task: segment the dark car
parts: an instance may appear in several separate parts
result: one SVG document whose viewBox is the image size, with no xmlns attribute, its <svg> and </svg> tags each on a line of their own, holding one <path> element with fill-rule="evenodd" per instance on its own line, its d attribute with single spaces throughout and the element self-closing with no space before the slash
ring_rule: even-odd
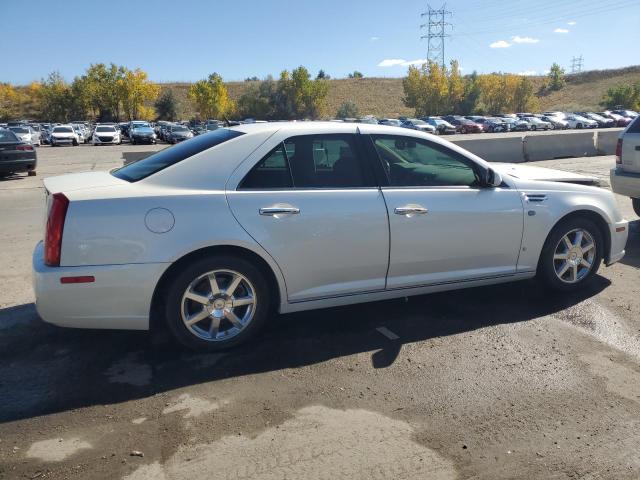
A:
<svg viewBox="0 0 640 480">
<path fill-rule="evenodd" d="M 134 125 L 134 127 L 129 129 L 129 136 L 131 144 L 136 145 L 134 144 L 142 143 L 155 144 L 157 136 L 154 131 L 150 126 L 138 125 Z"/>
<path fill-rule="evenodd" d="M 11 131 L 7 129 L 0 129 L 0 176 L 5 176 L 14 173 L 23 172 L 27 172 L 30 177 L 36 174 L 37 158 L 36 150 L 32 144 L 22 141 Z"/>
<path fill-rule="evenodd" d="M 509 131 L 508 125 L 501 119 L 490 117 L 467 117 L 468 119 L 473 121 L 483 126 L 484 131 L 492 133 L 503 132 Z"/>
<path fill-rule="evenodd" d="M 631 123 L 632 119 L 628 117 L 623 116 L 607 110 L 602 112 L 597 112 L 597 114 L 604 117 L 613 119 L 616 123 L 616 127 L 625 127 Z"/>
<path fill-rule="evenodd" d="M 174 144 L 188 139 L 193 138 L 193 134 L 190 129 L 183 125 L 171 125 L 167 130 L 165 136 L 165 140 L 169 143 Z"/>
<path fill-rule="evenodd" d="M 481 125 L 475 122 L 460 116 L 444 116 L 443 119 L 447 121 L 455 127 L 457 132 L 466 134 L 473 133 L 480 133 L 484 132 L 484 127 Z"/>
</svg>

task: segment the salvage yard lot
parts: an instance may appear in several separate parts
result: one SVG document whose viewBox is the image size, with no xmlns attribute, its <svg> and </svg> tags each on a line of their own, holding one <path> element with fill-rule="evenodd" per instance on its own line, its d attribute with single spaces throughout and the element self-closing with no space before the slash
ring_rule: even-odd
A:
<svg viewBox="0 0 640 480">
<path fill-rule="evenodd" d="M 134 332 L 64 330 L 40 322 L 35 313 L 30 282 L 30 255 L 43 230 L 44 212 L 42 177 L 71 172 L 112 168 L 122 164 L 122 156 L 161 149 L 166 146 L 39 147 L 38 177 L 19 176 L 0 181 L 0 286 L 0 478 L 190 478 L 390 478 L 600 478 L 635 479 L 640 477 L 640 249 L 640 224 L 627 198 L 617 197 L 622 213 L 632 221 L 626 258 L 611 268 L 603 268 L 590 290 L 577 294 L 550 294 L 531 281 L 318 311 L 278 316 L 255 342 L 222 354 L 195 354 L 181 350 L 161 337 Z M 590 157 L 539 162 L 535 165 L 598 176 L 606 185 L 614 157 Z"/>
</svg>

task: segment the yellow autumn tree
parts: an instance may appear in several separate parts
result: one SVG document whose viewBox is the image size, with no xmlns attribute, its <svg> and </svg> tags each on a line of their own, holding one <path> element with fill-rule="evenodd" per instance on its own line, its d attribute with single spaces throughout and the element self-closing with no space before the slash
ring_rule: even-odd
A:
<svg viewBox="0 0 640 480">
<path fill-rule="evenodd" d="M 147 73 L 139 69 L 132 70 L 124 69 L 123 75 L 117 80 L 118 84 L 118 92 L 125 116 L 130 120 L 143 118 L 143 113 L 152 118 L 155 113 L 152 108 L 144 105 L 154 101 L 158 96 L 160 91 L 160 87 L 148 79 Z"/>
<path fill-rule="evenodd" d="M 217 73 L 213 73 L 206 79 L 201 80 L 193 84 L 190 88 L 188 94 L 189 99 L 197 111 L 200 119 L 214 119 L 223 117 L 229 112 L 233 110 L 233 103 L 229 98 L 226 86 L 224 84 L 221 76 Z"/>
<path fill-rule="evenodd" d="M 0 83 L 0 120 L 6 121 L 12 118 L 17 114 L 19 95 L 14 87 L 7 83 Z"/>
</svg>

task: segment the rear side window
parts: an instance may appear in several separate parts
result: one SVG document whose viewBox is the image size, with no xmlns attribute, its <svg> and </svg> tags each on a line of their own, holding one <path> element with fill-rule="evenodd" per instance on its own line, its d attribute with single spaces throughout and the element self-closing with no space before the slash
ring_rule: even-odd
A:
<svg viewBox="0 0 640 480">
<path fill-rule="evenodd" d="M 363 159 L 359 152 L 354 135 L 336 134 L 326 134 L 324 135 L 308 135 L 291 137 L 261 160 L 249 173 L 242 182 L 239 188 L 243 189 L 304 188 L 353 188 L 375 186 L 372 173 L 363 163 Z"/>
<path fill-rule="evenodd" d="M 628 131 L 627 129 L 627 133 L 640 133 L 640 115 L 635 118 L 635 119 L 630 125 Z"/>
<path fill-rule="evenodd" d="M 131 182 L 135 182 L 141 180 L 170 166 L 180 162 L 196 154 L 244 134 L 237 131 L 226 129 L 218 129 L 218 130 L 202 135 L 196 137 L 192 139 L 165 149 L 150 156 L 137 161 L 111 172 L 116 177 Z"/>
</svg>

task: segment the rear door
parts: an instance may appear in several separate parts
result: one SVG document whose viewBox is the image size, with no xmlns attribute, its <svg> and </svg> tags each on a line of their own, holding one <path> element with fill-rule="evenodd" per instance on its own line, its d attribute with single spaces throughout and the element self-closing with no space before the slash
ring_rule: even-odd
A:
<svg viewBox="0 0 640 480">
<path fill-rule="evenodd" d="M 623 139 L 621 160 L 622 170 L 633 173 L 640 173 L 640 116 L 638 116 L 629 126 L 623 135 Z"/>
<path fill-rule="evenodd" d="M 357 134 L 336 133 L 301 135 L 272 139 L 278 143 L 269 143 L 270 152 L 254 152 L 253 167 L 235 187 L 227 187 L 227 196 L 231 210 L 240 224 L 274 259 L 282 271 L 287 287 L 288 301 L 295 302 L 380 290 L 384 290 L 388 261 L 389 238 L 387 214 L 384 200 L 369 166 L 364 163 Z"/>
</svg>

